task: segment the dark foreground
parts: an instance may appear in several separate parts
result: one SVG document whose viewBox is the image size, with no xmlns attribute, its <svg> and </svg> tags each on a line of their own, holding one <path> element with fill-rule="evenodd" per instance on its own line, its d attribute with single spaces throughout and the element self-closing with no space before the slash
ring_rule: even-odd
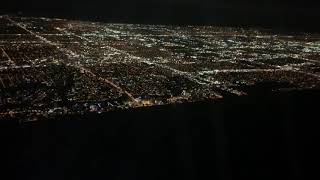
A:
<svg viewBox="0 0 320 180">
<path fill-rule="evenodd" d="M 10 179 L 38 180 L 47 179 L 140 179 L 260 179 L 307 179 L 318 176 L 316 172 L 319 158 L 317 144 L 319 140 L 318 128 L 320 91 L 301 91 L 277 93 L 254 93 L 250 96 L 227 98 L 215 103 L 196 103 L 181 105 L 174 105 L 145 108 L 76 117 L 65 117 L 57 119 L 45 120 L 20 124 L 13 120 L 2 121 L 0 126 L 1 148 L 1 153 L 2 177 L 9 175 Z"/>
</svg>

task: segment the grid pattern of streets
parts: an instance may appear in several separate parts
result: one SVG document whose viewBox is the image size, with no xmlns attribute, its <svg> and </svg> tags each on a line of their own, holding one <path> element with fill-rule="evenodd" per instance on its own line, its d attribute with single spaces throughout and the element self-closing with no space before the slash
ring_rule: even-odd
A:
<svg viewBox="0 0 320 180">
<path fill-rule="evenodd" d="M 278 33 L 265 29 L 250 29 L 204 26 L 199 27 L 193 26 L 174 26 L 119 24 L 111 24 L 41 18 L 31 18 L 0 16 L 0 117 L 13 116 L 35 117 L 62 114 L 76 114 L 88 112 L 103 112 L 118 109 L 167 104 L 219 99 L 229 95 L 247 95 L 246 87 L 267 83 L 272 83 L 271 90 L 292 89 L 318 89 L 320 85 L 320 34 L 310 34 Z"/>
</svg>

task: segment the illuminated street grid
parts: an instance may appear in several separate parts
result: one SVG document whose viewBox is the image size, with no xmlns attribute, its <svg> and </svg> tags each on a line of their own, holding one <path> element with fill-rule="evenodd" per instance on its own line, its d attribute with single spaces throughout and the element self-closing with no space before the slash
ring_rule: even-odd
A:
<svg viewBox="0 0 320 180">
<path fill-rule="evenodd" d="M 274 84 L 274 91 L 301 89 L 320 89 L 320 35 L 314 34 L 277 33 L 264 29 L 248 29 L 204 26 L 200 27 L 189 26 L 185 27 L 154 25 L 111 24 L 40 18 L 28 18 L 0 16 L 0 118 L 9 117 L 23 117 L 28 120 L 65 114 L 82 114 L 88 112 L 94 112 L 99 113 L 114 110 L 148 106 L 221 99 L 226 96 L 232 96 L 251 95 L 243 88 L 267 82 Z"/>
</svg>

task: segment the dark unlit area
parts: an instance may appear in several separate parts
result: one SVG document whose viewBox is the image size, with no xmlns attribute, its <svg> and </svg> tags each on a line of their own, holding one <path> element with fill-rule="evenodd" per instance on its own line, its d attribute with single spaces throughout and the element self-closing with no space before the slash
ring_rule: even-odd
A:
<svg viewBox="0 0 320 180">
<path fill-rule="evenodd" d="M 1 122 L 1 142 L 6 145 L 1 148 L 1 163 L 5 168 L 3 172 L 9 175 L 14 179 L 86 179 L 90 178 L 97 179 L 105 178 L 112 179 L 162 179 L 166 178 L 197 179 L 207 178 L 222 179 L 302 179 L 312 176 L 316 176 L 316 166 L 312 165 L 318 161 L 318 149 L 316 145 L 319 134 L 317 130 L 317 109 L 320 96 L 318 91 L 271 93 L 263 94 L 257 91 L 250 97 L 232 97 L 213 103 L 208 102 L 137 109 L 124 112 L 112 112 L 99 115 L 73 116 L 67 116 L 60 118 L 19 124 L 18 122 L 11 120 Z"/>
<path fill-rule="evenodd" d="M 10 1 L 6 0 L 0 4 L 4 6 L 0 9 L 0 13 L 9 13 L 27 16 L 36 16 L 55 17 L 85 20 L 93 20 L 117 23 L 133 23 L 156 24 L 192 24 L 203 25 L 238 26 L 270 27 L 288 31 L 320 31 L 316 21 L 320 18 L 317 8 L 319 4 L 315 1 L 309 0 L 304 1 L 274 0 L 263 0 L 259 1 L 243 0 L 230 0 L 226 1 L 222 0 L 190 0 L 186 1 L 178 0 L 173 1 L 163 0 L 140 0 L 130 1 L 126 0 L 112 1 L 97 0 L 89 1 L 77 1 L 73 0 L 65 1 L 61 0 L 51 1 L 31 0 L 22 2 L 17 0 Z"/>
</svg>

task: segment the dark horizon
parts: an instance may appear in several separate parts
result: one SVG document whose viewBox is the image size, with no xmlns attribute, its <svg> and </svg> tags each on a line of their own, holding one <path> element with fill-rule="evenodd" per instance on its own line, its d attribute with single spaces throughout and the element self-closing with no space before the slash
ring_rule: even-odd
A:
<svg viewBox="0 0 320 180">
<path fill-rule="evenodd" d="M 240 26 L 245 27 L 251 26 L 258 27 L 277 28 L 291 31 L 291 30 L 319 32 L 320 28 L 317 22 L 320 16 L 317 12 L 318 7 L 316 2 L 308 0 L 302 2 L 295 0 L 294 1 L 284 0 L 279 1 L 273 0 L 268 1 L 264 0 L 260 1 L 242 0 L 226 0 L 228 1 L 216 0 L 212 1 L 206 0 L 189 0 L 185 1 L 179 0 L 171 1 L 167 0 L 163 1 L 157 0 L 134 0 L 136 1 L 120 0 L 111 2 L 98 0 L 84 1 L 66 0 L 46 1 L 35 0 L 20 2 L 13 0 L 2 3 L 0 14 L 13 14 L 25 16 L 36 16 L 53 17 L 73 19 L 98 21 L 118 23 L 164 24 L 172 24 L 183 25 L 187 24 L 194 25 Z"/>
</svg>

